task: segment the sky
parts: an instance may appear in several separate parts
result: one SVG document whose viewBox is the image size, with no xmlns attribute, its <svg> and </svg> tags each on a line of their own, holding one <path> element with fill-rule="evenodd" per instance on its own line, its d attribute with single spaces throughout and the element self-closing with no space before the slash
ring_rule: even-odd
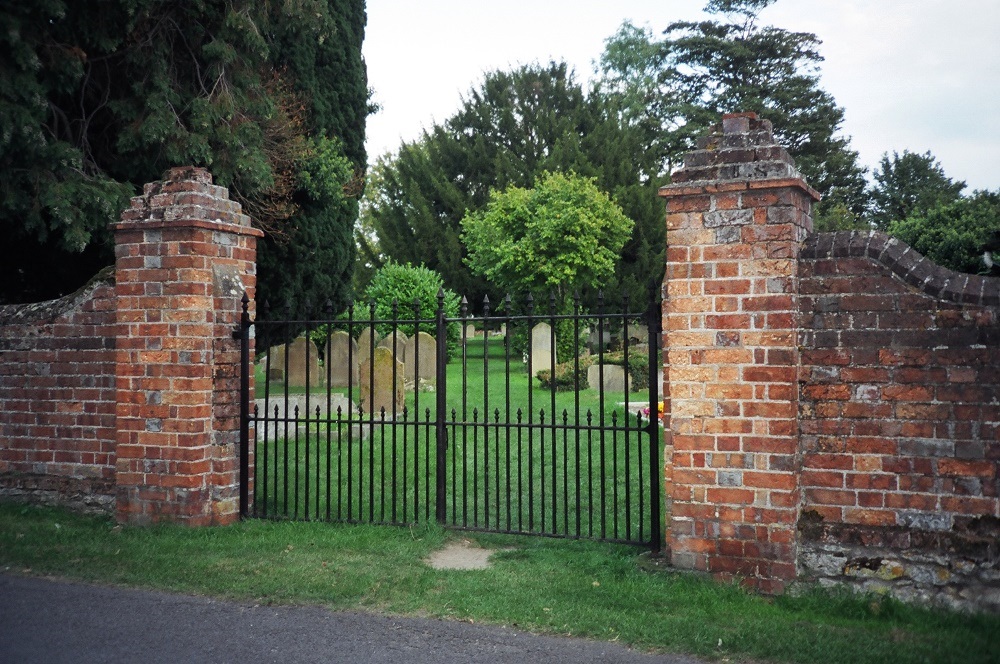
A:
<svg viewBox="0 0 1000 664">
<path fill-rule="evenodd" d="M 873 168 L 885 152 L 932 152 L 950 178 L 967 182 L 968 189 L 1000 189 L 1000 0 L 779 0 L 761 13 L 760 24 L 815 34 L 822 42 L 821 85 L 846 112 L 842 133 L 849 136 L 863 166 Z M 519 65 L 564 60 L 572 66 L 581 82 L 589 80 L 606 41 L 625 20 L 651 28 L 657 36 L 670 21 L 703 19 L 704 0 L 368 0 L 364 51 L 370 87 L 381 110 L 368 118 L 367 141 L 369 160 L 420 137 L 422 130 L 450 118 L 470 89 L 478 88 L 486 72 L 513 69 Z"/>
</svg>

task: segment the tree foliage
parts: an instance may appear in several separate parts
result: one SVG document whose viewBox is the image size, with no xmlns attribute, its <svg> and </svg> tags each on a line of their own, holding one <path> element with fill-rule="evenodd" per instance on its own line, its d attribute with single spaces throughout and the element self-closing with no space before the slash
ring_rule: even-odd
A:
<svg viewBox="0 0 1000 664">
<path fill-rule="evenodd" d="M 965 186 L 964 182 L 955 182 L 946 176 L 940 164 L 929 151 L 923 154 L 913 153 L 905 149 L 902 155 L 894 151 L 892 157 L 884 154 L 873 174 L 874 181 L 871 191 L 871 221 L 876 228 L 886 230 L 893 221 L 903 221 L 914 215 L 923 215 L 936 208 L 956 202 Z"/>
<path fill-rule="evenodd" d="M 758 14 L 776 0 L 711 0 L 705 8 L 709 13 L 724 15 L 724 20 L 678 21 L 667 25 L 662 39 L 656 41 L 651 32 L 626 22 L 607 42 L 600 63 L 602 89 L 620 99 L 633 123 L 643 126 L 649 135 L 661 132 L 657 145 L 662 163 L 668 167 L 679 160 L 723 113 L 752 111 L 773 122 L 777 140 L 789 150 L 808 182 L 824 196 L 819 213 L 840 204 L 858 216 L 865 211 L 864 170 L 857 165 L 857 153 L 850 149 L 848 139 L 838 135 L 845 115 L 830 95 L 819 87 L 818 64 L 823 60 L 818 51 L 819 41 L 812 33 L 791 32 L 775 27 L 758 25 Z"/>
<path fill-rule="evenodd" d="M 989 274 L 989 268 L 982 258 L 989 244 L 1000 232 L 1000 192 L 978 191 L 971 196 L 963 197 L 935 208 L 917 211 L 906 219 L 889 222 L 887 233 L 905 242 L 922 254 L 938 264 L 960 272 Z"/>
<path fill-rule="evenodd" d="M 290 82 L 295 99 L 303 108 L 303 129 L 308 138 L 306 155 L 298 165 L 292 199 L 295 209 L 280 231 L 266 236 L 259 248 L 259 299 L 283 304 L 291 302 L 293 315 L 304 315 L 307 308 L 332 304 L 336 311 L 343 310 L 352 294 L 352 275 L 356 255 L 353 234 L 366 161 L 364 145 L 366 117 L 369 111 L 366 70 L 361 55 L 365 21 L 364 0 L 303 0 L 273 4 L 270 37 L 272 44 L 272 60 L 284 79 Z"/>
<path fill-rule="evenodd" d="M 563 62 L 487 73 L 481 85 L 471 90 L 454 116 L 426 131 L 420 140 L 402 145 L 392 159 L 386 162 L 379 193 L 373 197 L 372 218 L 383 253 L 397 261 L 423 262 L 443 275 L 446 285 L 478 304 L 488 292 L 496 298 L 504 294 L 470 271 L 464 260 L 471 249 L 461 242 L 461 221 L 468 211 L 480 211 L 488 204 L 490 189 L 529 188 L 543 172 L 574 172 L 593 179 L 636 221 L 636 230 L 622 251 L 615 272 L 606 285 L 610 291 L 622 288 L 645 289 L 647 279 L 663 273 L 662 203 L 656 196 L 659 166 L 651 164 L 643 138 L 623 124 L 619 108 L 594 95 L 587 95 Z"/>
<path fill-rule="evenodd" d="M 242 0 L 174 3 L 155 0 L 42 0 L 28 3 L 4 3 L 0 15 L 0 157 L 3 173 L 0 225 L 8 241 L 0 252 L 0 299 L 14 301 L 56 296 L 76 288 L 100 267 L 112 261 L 109 226 L 138 187 L 173 166 L 192 164 L 206 167 L 268 234 L 260 249 L 260 292 L 304 294 L 314 288 L 337 300 L 351 259 L 350 229 L 353 219 L 350 184 L 364 163 L 363 132 L 368 93 L 360 50 L 364 19 L 362 0 L 303 0 L 299 2 L 253 3 Z M 350 174 L 333 193 L 317 189 L 310 173 L 332 170 L 342 175 L 345 155 L 351 162 Z M 278 266 L 290 256 L 296 263 L 291 279 Z M 335 100 L 336 113 L 325 115 L 329 100 Z M 333 277 L 323 281 L 327 264 Z"/>
<path fill-rule="evenodd" d="M 460 301 L 459 296 L 444 286 L 440 275 L 422 265 L 416 266 L 389 261 L 377 270 L 364 292 L 363 301 L 373 308 L 375 318 L 384 320 L 425 318 L 434 318 L 439 306 L 439 295 L 443 295 L 442 306 L 446 317 L 458 317 Z M 458 347 L 460 332 L 459 325 L 454 323 L 447 326 L 447 341 L 450 353 Z M 411 337 L 417 330 L 413 323 L 399 323 L 397 330 Z M 381 324 L 378 329 L 380 336 L 391 332 L 392 326 L 388 324 Z M 422 324 L 420 331 L 434 333 L 426 324 Z M 368 312 L 356 312 L 356 316 L 367 316 L 372 310 Z"/>
<path fill-rule="evenodd" d="M 613 274 L 619 251 L 630 236 L 633 223 L 596 185 L 593 179 L 583 178 L 574 174 L 545 173 L 530 190 L 511 185 L 504 191 L 492 191 L 488 205 L 483 210 L 469 213 L 463 218 L 464 240 L 470 251 L 466 261 L 475 274 L 480 274 L 509 293 L 556 291 L 561 300 L 574 291 L 597 288 Z"/>
</svg>

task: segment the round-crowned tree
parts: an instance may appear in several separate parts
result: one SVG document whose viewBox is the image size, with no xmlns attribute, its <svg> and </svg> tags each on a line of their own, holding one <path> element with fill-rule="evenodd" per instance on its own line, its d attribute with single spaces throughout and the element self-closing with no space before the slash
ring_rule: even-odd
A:
<svg viewBox="0 0 1000 664">
<path fill-rule="evenodd" d="M 530 190 L 512 186 L 503 191 L 493 191 L 486 209 L 468 213 L 462 220 L 463 240 L 468 252 L 467 263 L 473 271 L 510 293 L 555 291 L 562 301 L 575 290 L 598 287 L 613 274 L 618 255 L 631 234 L 633 223 L 609 197 L 597 187 L 594 180 L 576 175 L 545 172 Z"/>
<path fill-rule="evenodd" d="M 411 321 L 417 318 L 432 319 L 437 311 L 439 292 L 444 294 L 443 306 L 446 317 L 457 317 L 459 309 L 459 296 L 450 290 L 444 289 L 442 277 L 436 272 L 424 266 L 396 263 L 390 261 L 377 270 L 364 292 L 360 306 L 373 306 L 375 319 L 388 320 L 397 319 Z M 460 330 L 458 324 L 450 324 L 447 329 L 447 338 L 449 353 L 457 347 Z M 413 322 L 399 322 L 397 329 L 411 337 L 418 328 Z M 376 327 L 381 336 L 392 331 L 392 323 L 382 323 Z M 425 323 L 420 325 L 420 331 L 432 332 Z"/>
</svg>

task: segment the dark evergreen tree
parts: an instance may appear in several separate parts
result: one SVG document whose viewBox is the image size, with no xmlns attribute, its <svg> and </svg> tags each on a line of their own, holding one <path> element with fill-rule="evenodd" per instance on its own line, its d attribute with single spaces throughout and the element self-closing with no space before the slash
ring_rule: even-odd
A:
<svg viewBox="0 0 1000 664">
<path fill-rule="evenodd" d="M 269 235 L 261 250 L 260 289 L 303 295 L 315 291 L 338 302 L 347 282 L 341 276 L 351 259 L 351 191 L 343 191 L 364 165 L 363 126 L 368 94 L 359 50 L 365 16 L 360 0 L 307 0 L 297 3 L 254 3 L 243 0 L 179 3 L 156 0 L 42 0 L 29 3 L 5 2 L 0 9 L 0 168 L 3 172 L 0 229 L 7 240 L 0 254 L 0 301 L 23 301 L 57 296 L 75 289 L 100 267 L 112 261 L 109 227 L 140 184 L 158 178 L 168 167 L 189 164 L 206 166 Z M 278 244 L 298 274 L 287 278 L 267 252 Z M 337 99 L 339 111 L 325 118 L 319 100 Z M 313 53 L 314 71 L 309 69 L 307 42 L 322 46 Z M 322 275 L 328 263 L 336 276 L 324 283 Z M 330 72 L 349 60 L 353 65 L 331 77 Z M 341 179 L 334 187 L 323 178 L 330 173 Z"/>
<path fill-rule="evenodd" d="M 505 295 L 470 272 L 464 261 L 469 250 L 462 244 L 460 222 L 467 212 L 481 210 L 488 204 L 490 191 L 515 186 L 529 189 L 543 172 L 561 172 L 596 178 L 599 188 L 606 190 L 638 226 L 625 250 L 615 278 L 604 284 L 610 292 L 640 284 L 640 292 L 645 294 L 647 280 L 662 274 L 662 205 L 657 205 L 656 188 L 659 181 L 648 172 L 638 140 L 622 126 L 617 110 L 604 104 L 599 97 L 587 95 L 563 62 L 546 65 L 525 66 L 510 72 L 489 72 L 480 87 L 472 89 L 457 114 L 426 132 L 419 141 L 404 144 L 385 167 L 379 196 L 375 196 L 371 213 L 382 251 L 394 261 L 425 265 L 441 274 L 450 289 L 466 295 L 475 307 L 487 292 L 493 301 Z M 647 260 L 651 244 L 661 259 Z M 640 278 L 631 272 L 636 266 L 646 271 Z M 649 238 L 658 234 L 659 242 L 653 245 Z"/>
<path fill-rule="evenodd" d="M 931 153 L 918 154 L 904 150 L 902 156 L 894 151 L 891 159 L 887 154 L 883 155 L 873 175 L 874 181 L 871 191 L 871 221 L 875 227 L 884 230 L 894 221 L 902 221 L 914 215 L 925 215 L 934 209 L 958 201 L 965 186 L 964 182 L 955 182 L 946 176 L 941 166 Z"/>
<path fill-rule="evenodd" d="M 318 311 L 328 303 L 337 311 L 343 310 L 352 296 L 355 253 L 353 233 L 366 163 L 364 143 L 368 101 L 367 76 L 361 53 L 365 22 L 364 0 L 316 0 L 304 3 L 276 3 L 272 23 L 273 60 L 284 79 L 291 82 L 296 99 L 305 106 L 304 119 L 309 138 L 307 156 L 300 167 L 304 173 L 292 195 L 295 211 L 285 232 L 268 234 L 260 245 L 258 299 L 283 306 L 290 304 L 294 318 L 306 317 L 308 307 Z"/>
</svg>

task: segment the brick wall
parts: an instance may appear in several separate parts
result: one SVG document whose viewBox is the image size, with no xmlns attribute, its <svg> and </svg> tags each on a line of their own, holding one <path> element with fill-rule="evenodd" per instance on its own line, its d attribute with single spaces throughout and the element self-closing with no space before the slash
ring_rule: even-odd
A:
<svg viewBox="0 0 1000 664">
<path fill-rule="evenodd" d="M 1000 279 L 955 273 L 935 265 L 904 244 L 877 232 L 812 235 L 804 245 L 800 267 L 801 344 L 800 415 L 802 460 L 803 570 L 809 576 L 837 578 L 867 587 L 886 587 L 903 594 L 935 597 L 960 606 L 973 593 L 1000 606 L 1000 584 L 979 584 L 984 577 L 1000 581 L 1000 473 Z"/>
<path fill-rule="evenodd" d="M 232 335 L 239 323 L 243 293 L 254 296 L 256 240 L 261 234 L 204 169 L 180 168 L 168 170 L 162 181 L 148 184 L 115 226 L 116 266 L 77 294 L 54 302 L 0 308 L 0 489 L 6 494 L 85 502 L 114 510 L 120 522 L 143 523 L 166 519 L 195 525 L 230 523 L 238 517 L 239 366 L 240 350 Z"/>
<path fill-rule="evenodd" d="M 1000 279 L 953 273 L 931 263 L 904 244 L 874 232 L 813 234 L 810 211 L 817 194 L 801 179 L 786 151 L 775 144 L 769 123 L 749 114 L 726 115 L 686 158 L 661 195 L 666 199 L 667 261 L 664 285 L 665 475 L 669 555 L 673 564 L 767 591 L 779 591 L 796 579 L 823 580 L 967 607 L 1000 609 Z"/>
<path fill-rule="evenodd" d="M 213 185 L 210 173 L 201 168 L 179 168 L 168 171 L 161 182 L 148 184 L 115 226 L 118 342 L 116 359 L 117 417 L 117 513 L 120 521 L 143 523 L 167 518 L 195 525 L 229 523 L 238 518 L 239 347 L 232 335 L 237 328 L 242 310 L 240 299 L 245 291 L 252 299 L 255 286 L 257 231 L 223 187 Z"/>
<path fill-rule="evenodd" d="M 79 291 L 56 301 L 0 307 L 0 495 L 22 497 L 49 503 L 67 503 L 86 509 L 109 510 L 115 492 L 114 271 L 106 270 Z"/>
</svg>

